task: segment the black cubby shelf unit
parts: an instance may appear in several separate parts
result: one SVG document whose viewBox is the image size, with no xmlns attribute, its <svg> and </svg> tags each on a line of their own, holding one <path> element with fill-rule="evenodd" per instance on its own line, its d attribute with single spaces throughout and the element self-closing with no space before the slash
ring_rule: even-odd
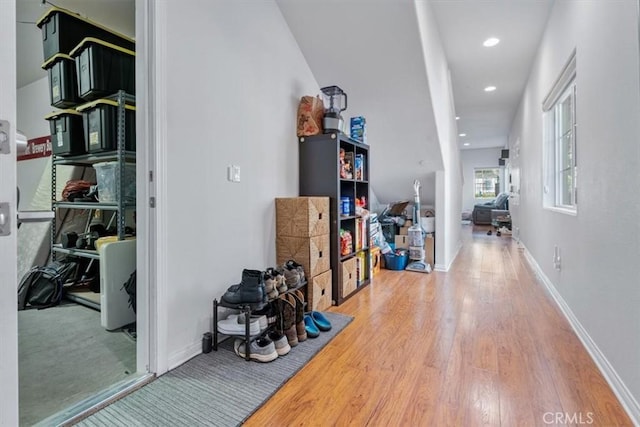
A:
<svg viewBox="0 0 640 427">
<path fill-rule="evenodd" d="M 369 225 L 367 220 L 364 227 L 364 243 L 361 248 L 356 246 L 356 224 L 361 217 L 356 214 L 356 198 L 365 201 L 364 209 L 369 209 L 370 193 L 370 147 L 339 132 L 318 135 L 299 137 L 299 188 L 300 196 L 324 196 L 330 198 L 330 233 L 332 281 L 332 292 L 335 305 L 339 305 L 371 282 L 370 271 L 370 248 Z M 359 265 L 363 273 L 355 285 L 349 280 L 356 280 L 343 264 L 359 256 L 364 261 Z M 350 230 L 353 240 L 353 250 L 348 254 L 341 254 L 340 229 Z M 341 149 L 345 155 L 346 161 L 351 162 L 351 175 L 341 174 Z M 349 198 L 349 212 L 342 216 L 341 198 Z"/>
</svg>

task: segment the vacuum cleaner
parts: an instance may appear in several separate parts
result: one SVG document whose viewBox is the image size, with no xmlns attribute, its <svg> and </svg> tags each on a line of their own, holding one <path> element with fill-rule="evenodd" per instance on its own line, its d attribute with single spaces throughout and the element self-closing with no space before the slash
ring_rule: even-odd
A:
<svg viewBox="0 0 640 427">
<path fill-rule="evenodd" d="M 404 270 L 425 273 L 429 273 L 432 271 L 430 265 L 425 262 L 425 252 L 424 241 L 426 234 L 422 227 L 420 219 L 420 197 L 419 193 L 420 187 L 420 182 L 417 180 L 414 181 L 414 195 L 413 218 L 413 225 L 408 229 L 409 247 L 409 256 L 410 262 Z"/>
</svg>

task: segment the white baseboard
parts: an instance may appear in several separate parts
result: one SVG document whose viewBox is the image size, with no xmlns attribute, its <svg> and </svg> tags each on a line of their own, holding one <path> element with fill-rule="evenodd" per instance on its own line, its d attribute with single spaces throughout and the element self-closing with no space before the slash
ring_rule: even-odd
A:
<svg viewBox="0 0 640 427">
<path fill-rule="evenodd" d="M 448 272 L 450 269 L 453 263 L 457 257 L 462 247 L 462 242 L 458 240 L 458 244 L 454 254 L 450 261 L 447 265 L 443 264 L 438 264 L 437 262 L 434 266 L 434 270 L 436 271 L 443 272 Z"/>
<path fill-rule="evenodd" d="M 569 306 L 543 271 L 525 246 L 520 241 L 519 243 L 524 249 L 524 253 L 525 257 L 537 276 L 545 286 L 580 340 L 603 375 L 631 419 L 635 425 L 640 425 L 640 406 L 610 363 L 575 316 Z"/>
<path fill-rule="evenodd" d="M 181 350 L 171 354 L 168 359 L 168 369 L 169 371 L 183 364 L 194 357 L 198 355 L 202 352 L 202 346 L 201 342 L 197 342 L 192 344 L 185 348 Z"/>
</svg>

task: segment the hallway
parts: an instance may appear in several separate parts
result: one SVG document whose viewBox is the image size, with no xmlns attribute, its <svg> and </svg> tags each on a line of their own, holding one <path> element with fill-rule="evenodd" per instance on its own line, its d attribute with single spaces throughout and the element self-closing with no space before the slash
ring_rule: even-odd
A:
<svg viewBox="0 0 640 427">
<path fill-rule="evenodd" d="M 567 425 L 628 426 L 632 424 L 612 391 L 562 314 L 527 264 L 522 251 L 509 236 L 487 236 L 485 227 L 463 226 L 463 246 L 449 273 L 423 274 L 382 270 L 372 285 L 332 311 L 356 316 L 354 321 L 247 421 L 246 426 L 324 425 L 429 426 L 490 426 Z"/>
</svg>

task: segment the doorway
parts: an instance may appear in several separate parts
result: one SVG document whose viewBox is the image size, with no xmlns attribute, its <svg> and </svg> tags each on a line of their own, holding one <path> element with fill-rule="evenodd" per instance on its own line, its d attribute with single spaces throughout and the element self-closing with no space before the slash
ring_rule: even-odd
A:
<svg viewBox="0 0 640 427">
<path fill-rule="evenodd" d="M 58 306 L 42 310 L 26 310 L 18 313 L 18 347 L 19 415 L 20 425 L 30 425 L 45 420 L 45 424 L 58 424 L 88 411 L 150 379 L 148 315 L 149 311 L 145 279 L 149 274 L 140 274 L 138 278 L 138 292 L 136 312 L 133 316 L 134 323 L 105 325 L 105 302 L 100 277 L 97 285 L 68 289 L 69 296 Z M 43 116 L 51 112 L 48 75 L 42 69 L 42 32 L 34 23 L 52 7 L 64 8 L 130 37 L 136 36 L 136 21 L 143 21 L 144 8 L 138 8 L 135 0 L 59 0 L 52 3 L 39 0 L 16 0 L 17 108 L 16 124 L 28 141 L 51 135 L 48 123 Z M 21 193 L 20 210 L 50 209 L 52 177 L 52 157 L 23 159 L 17 162 L 17 183 Z M 45 265 L 51 260 L 49 223 L 22 223 L 17 233 L 18 247 L 18 279 L 33 265 Z M 69 179 L 94 179 L 94 168 L 62 165 L 55 165 L 58 194 Z M 128 251 L 138 256 L 136 269 L 142 272 L 148 268 L 146 233 L 137 233 L 137 241 Z M 94 209 L 87 209 L 82 218 L 82 209 L 68 209 L 77 222 L 87 221 L 97 216 Z M 137 214 L 135 229 L 146 229 L 148 214 Z M 147 192 L 147 187 L 137 185 L 137 197 L 144 200 Z M 138 137 L 137 152 L 141 155 L 147 147 Z M 107 227 L 111 215 L 102 213 L 100 219 Z M 135 81 L 145 81 L 140 76 L 146 69 L 138 67 Z M 136 159 L 137 176 L 146 164 Z M 145 204 L 136 203 L 133 207 L 139 212 Z M 56 233 L 56 242 L 60 241 L 60 233 Z M 145 179 L 135 179 L 138 184 Z M 132 209 L 128 216 L 130 225 Z"/>
</svg>

